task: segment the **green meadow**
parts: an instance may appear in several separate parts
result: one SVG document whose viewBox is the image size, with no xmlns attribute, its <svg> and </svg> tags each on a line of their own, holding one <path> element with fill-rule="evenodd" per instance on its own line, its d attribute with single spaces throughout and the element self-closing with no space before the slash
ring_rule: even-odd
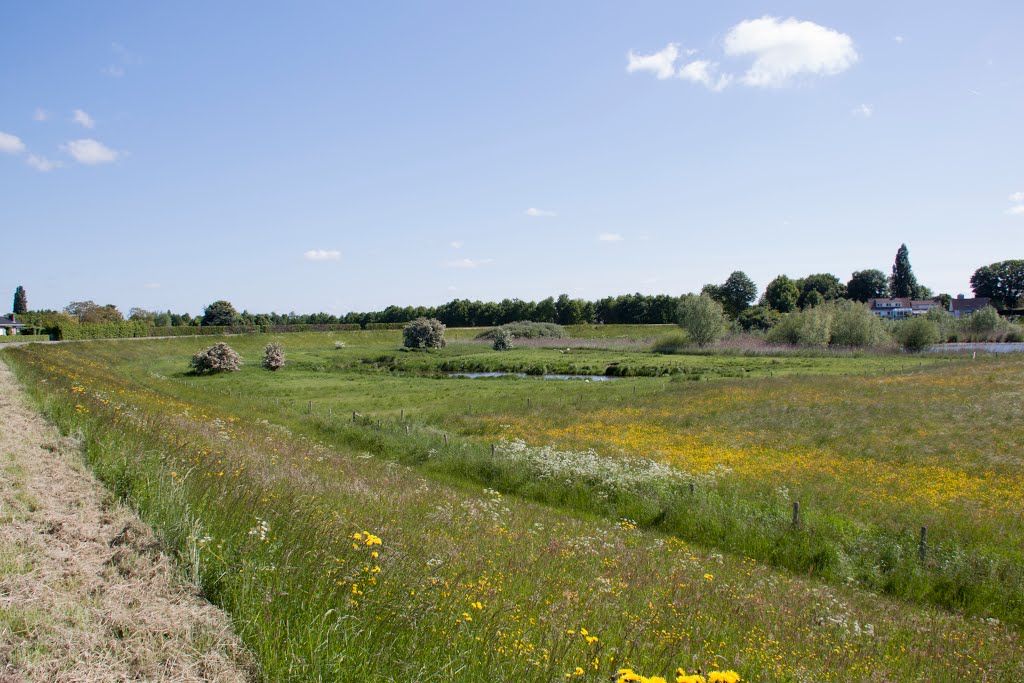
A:
<svg viewBox="0 0 1024 683">
<path fill-rule="evenodd" d="M 89 463 L 114 491 L 137 504 L 210 599 L 226 608 L 271 681 L 507 681 L 606 680 L 622 667 L 673 681 L 677 671 L 736 671 L 745 681 L 1016 680 L 1024 676 L 1024 479 L 1021 450 L 1024 357 L 750 350 L 662 354 L 649 350 L 666 326 L 579 326 L 565 339 L 531 343 L 501 353 L 473 337 L 481 330 L 449 330 L 446 349 L 403 351 L 400 331 L 283 334 L 287 365 L 275 373 L 259 367 L 265 334 L 224 337 L 246 362 L 236 374 L 189 375 L 188 358 L 214 339 L 88 342 L 7 349 L 1 352 L 40 407 L 66 432 L 81 438 Z M 604 381 L 542 379 L 545 372 L 613 377 Z M 472 379 L 447 373 L 503 371 L 529 375 Z"/>
</svg>

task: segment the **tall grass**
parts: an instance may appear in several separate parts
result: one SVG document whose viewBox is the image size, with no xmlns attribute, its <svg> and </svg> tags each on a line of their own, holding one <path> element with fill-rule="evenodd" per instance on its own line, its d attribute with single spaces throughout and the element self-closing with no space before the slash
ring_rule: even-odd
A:
<svg viewBox="0 0 1024 683">
<path fill-rule="evenodd" d="M 111 488 L 140 507 L 212 598 L 231 612 L 241 636 L 260 658 L 267 681 L 502 681 L 605 680 L 622 665 L 666 677 L 676 668 L 733 668 L 747 680 L 899 679 L 908 670 L 928 680 L 1012 680 L 1024 674 L 1024 647 L 1014 629 L 887 601 L 850 587 L 825 585 L 776 573 L 753 560 L 705 551 L 670 536 L 639 531 L 638 520 L 605 520 L 564 514 L 469 484 L 444 484 L 422 474 L 446 457 L 428 424 L 410 440 L 429 444 L 421 471 L 361 454 L 359 449 L 326 447 L 321 431 L 337 423 L 318 414 L 286 421 L 250 396 L 202 394 L 190 399 L 144 387 L 143 378 L 119 374 L 92 346 L 8 349 L 4 354 L 41 407 L 64 431 L 80 435 L 90 464 Z M 585 455 L 509 445 L 503 455 L 527 472 L 558 483 L 547 490 L 590 500 L 589 488 L 627 482 L 623 497 L 654 494 L 664 485 L 657 462 L 607 463 Z M 366 445 L 396 443 L 383 423 L 357 420 L 347 433 L 363 434 Z M 489 455 L 469 457 L 470 447 L 453 443 L 448 448 L 468 462 L 487 463 Z M 592 475 L 575 490 L 564 478 L 589 467 Z M 182 385 L 150 376 L 154 387 L 187 389 Z M 795 544 L 808 537 L 799 529 L 787 531 Z"/>
</svg>

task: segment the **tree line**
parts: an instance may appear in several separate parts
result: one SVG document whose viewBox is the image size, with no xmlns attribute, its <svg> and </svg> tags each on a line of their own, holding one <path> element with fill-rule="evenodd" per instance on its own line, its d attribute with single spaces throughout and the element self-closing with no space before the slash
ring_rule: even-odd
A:
<svg viewBox="0 0 1024 683">
<path fill-rule="evenodd" d="M 648 295 L 636 293 L 589 300 L 562 295 L 533 302 L 509 297 L 498 302 L 458 299 L 436 306 L 390 306 L 382 310 L 335 315 L 323 312 L 310 314 L 238 312 L 229 301 L 219 300 L 208 305 L 201 316 L 131 308 L 126 319 L 161 327 L 196 326 L 334 324 L 404 323 L 420 317 L 434 318 L 451 327 L 490 327 L 522 320 L 562 324 L 675 324 L 681 297 L 667 294 Z M 889 275 L 878 269 L 856 270 L 845 283 L 832 273 L 816 273 L 794 279 L 782 273 L 768 283 L 759 299 L 757 286 L 743 271 L 735 271 L 721 284 L 706 284 L 700 292 L 721 304 L 726 315 L 744 329 L 770 329 L 786 314 L 842 299 L 866 303 L 870 298 L 905 297 L 916 299 L 938 299 L 948 308 L 950 294 L 936 294 L 917 280 L 910 263 L 909 252 L 905 244 L 899 248 Z M 15 292 L 13 310 L 23 324 L 46 330 L 61 324 L 119 322 L 126 318 L 113 304 L 100 305 L 92 301 L 72 301 L 61 311 L 29 311 L 26 292 L 20 285 Z M 977 268 L 969 281 L 976 296 L 991 298 L 994 306 L 1005 312 L 1024 303 L 1024 260 L 1006 260 Z"/>
</svg>

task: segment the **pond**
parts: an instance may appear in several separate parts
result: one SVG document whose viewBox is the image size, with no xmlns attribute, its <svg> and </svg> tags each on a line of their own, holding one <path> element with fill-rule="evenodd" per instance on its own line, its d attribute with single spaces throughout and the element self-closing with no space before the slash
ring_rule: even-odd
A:
<svg viewBox="0 0 1024 683">
<path fill-rule="evenodd" d="M 511 376 L 524 378 L 531 377 L 547 379 L 567 380 L 572 379 L 581 379 L 589 381 L 609 381 L 621 378 L 601 375 L 548 374 L 540 375 L 529 375 L 525 373 L 511 372 L 454 372 L 445 374 L 450 377 L 473 378 L 485 378 Z"/>
<path fill-rule="evenodd" d="M 929 350 L 935 352 L 959 352 L 980 351 L 994 353 L 998 353 L 1019 352 L 1024 351 L 1024 343 L 996 342 L 977 342 L 975 343 L 948 343 L 934 346 Z"/>
</svg>

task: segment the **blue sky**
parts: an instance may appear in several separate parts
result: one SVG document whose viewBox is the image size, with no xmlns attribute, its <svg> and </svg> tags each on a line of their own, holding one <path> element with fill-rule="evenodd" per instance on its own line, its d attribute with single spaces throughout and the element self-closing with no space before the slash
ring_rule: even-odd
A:
<svg viewBox="0 0 1024 683">
<path fill-rule="evenodd" d="M 26 287 L 31 308 L 60 308 L 75 299 L 195 313 L 220 297 L 252 311 L 340 312 L 465 299 L 540 298 L 565 292 L 588 298 L 629 292 L 684 294 L 743 269 L 762 287 L 775 275 L 831 271 L 845 281 L 855 269 L 889 269 L 900 242 L 907 242 L 918 279 L 940 292 L 969 292 L 968 277 L 979 265 L 1024 256 L 1024 2 L 705 3 L 660 2 L 210 3 L 11 3 L 0 26 L 0 207 L 5 256 L 0 267 L 0 309 L 18 284 Z"/>
</svg>

